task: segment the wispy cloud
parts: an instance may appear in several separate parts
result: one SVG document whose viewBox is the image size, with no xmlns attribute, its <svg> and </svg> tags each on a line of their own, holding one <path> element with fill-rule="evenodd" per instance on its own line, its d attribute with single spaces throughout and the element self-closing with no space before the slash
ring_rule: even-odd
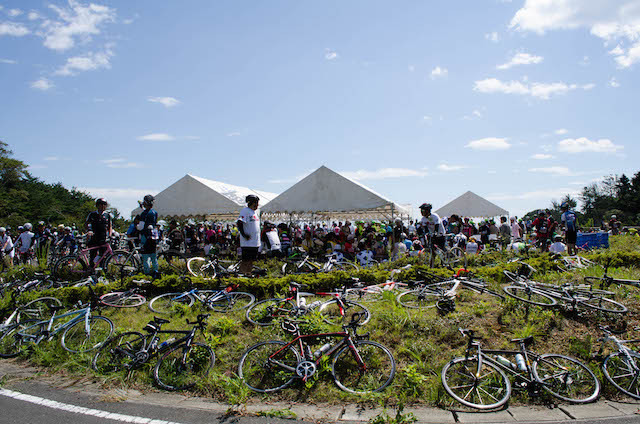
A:
<svg viewBox="0 0 640 424">
<path fill-rule="evenodd" d="M 526 95 L 544 100 L 548 100 L 551 96 L 565 94 L 570 91 L 578 89 L 589 90 L 596 86 L 592 83 L 583 85 L 573 84 L 567 84 L 563 82 L 549 83 L 532 83 L 516 81 L 504 81 L 494 78 L 489 79 L 479 80 L 474 83 L 474 90 L 483 93 L 500 93 L 507 94 Z"/>
<path fill-rule="evenodd" d="M 161 104 L 167 108 L 170 108 L 179 105 L 181 102 L 177 99 L 173 97 L 149 97 L 147 100 L 150 102 L 157 103 Z"/>
<path fill-rule="evenodd" d="M 138 140 L 145 141 L 171 141 L 175 140 L 175 137 L 165 133 L 152 133 L 150 134 L 149 134 L 137 137 Z"/>
<path fill-rule="evenodd" d="M 7 36 L 20 37 L 30 34 L 31 32 L 26 26 L 20 23 L 8 22 L 0 22 L 0 36 L 7 35 Z"/>
<path fill-rule="evenodd" d="M 550 154 L 543 154 L 539 153 L 531 156 L 531 159 L 540 160 L 546 160 L 555 158 L 556 157 Z"/>
<path fill-rule="evenodd" d="M 489 138 L 474 140 L 468 143 L 465 147 L 470 148 L 474 150 L 503 150 L 510 149 L 511 145 L 506 138 L 487 137 Z"/>
<path fill-rule="evenodd" d="M 112 168 L 141 168 L 142 164 L 135 162 L 128 161 L 127 159 L 121 158 L 115 158 L 111 159 L 101 160 L 107 167 Z"/>
<path fill-rule="evenodd" d="M 107 23 L 115 21 L 116 14 L 114 9 L 105 6 L 92 3 L 84 5 L 75 0 L 69 0 L 68 7 L 62 7 L 55 5 L 49 5 L 50 8 L 57 13 L 57 20 L 45 20 L 42 25 L 45 46 L 53 50 L 64 51 L 74 47 L 76 42 L 74 38 L 80 38 L 84 40 L 90 39 L 91 36 L 100 34 L 102 26 Z"/>
<path fill-rule="evenodd" d="M 367 170 L 348 171 L 340 172 L 340 174 L 348 178 L 356 180 L 373 180 L 397 178 L 412 177 L 424 177 L 429 175 L 426 169 L 389 168 L 382 168 L 380 169 L 371 171 Z"/>
<path fill-rule="evenodd" d="M 329 48 L 325 48 L 325 52 L 324 56 L 326 60 L 332 61 L 335 60 L 339 58 L 339 54 L 334 50 Z"/>
<path fill-rule="evenodd" d="M 620 87 L 620 84 L 615 77 L 613 77 L 609 80 L 608 85 L 609 87 L 616 88 Z"/>
<path fill-rule="evenodd" d="M 489 33 L 485 34 L 485 39 L 495 43 L 499 42 L 499 37 L 498 33 L 494 31 L 494 32 Z"/>
<path fill-rule="evenodd" d="M 437 165 L 437 169 L 440 171 L 447 172 L 453 172 L 468 168 L 466 167 L 468 166 L 460 165 L 451 165 L 444 163 Z"/>
<path fill-rule="evenodd" d="M 60 157 L 56 156 L 49 156 L 44 158 L 45 161 L 56 161 L 60 160 Z"/>
<path fill-rule="evenodd" d="M 23 11 L 19 9 L 10 9 L 8 10 L 7 11 L 7 15 L 11 17 L 15 17 L 19 16 L 23 14 Z"/>
<path fill-rule="evenodd" d="M 531 168 L 527 171 L 534 173 L 540 173 L 551 174 L 557 176 L 572 176 L 577 175 L 569 170 L 569 168 L 560 166 L 554 166 L 552 167 Z"/>
<path fill-rule="evenodd" d="M 41 16 L 38 12 L 34 11 L 30 11 L 27 16 L 28 18 L 28 20 L 33 21 L 41 18 Z"/>
<path fill-rule="evenodd" d="M 519 52 L 512 58 L 507 62 L 496 67 L 499 70 L 504 70 L 509 69 L 515 66 L 524 65 L 528 65 L 541 63 L 543 61 L 543 57 L 534 55 L 527 53 Z"/>
<path fill-rule="evenodd" d="M 113 55 L 112 49 L 108 48 L 104 52 L 90 53 L 84 56 L 79 56 L 68 58 L 66 64 L 55 71 L 54 75 L 69 76 L 77 75 L 80 72 L 92 71 L 103 68 L 108 69 L 111 67 L 110 60 Z"/>
<path fill-rule="evenodd" d="M 518 200 L 525 200 L 538 199 L 546 201 L 555 198 L 560 198 L 568 194 L 573 197 L 578 195 L 581 192 L 574 187 L 570 188 L 554 188 L 514 193 L 510 194 L 506 193 L 498 193 L 490 194 L 486 196 L 487 199 L 493 201 Z"/>
<path fill-rule="evenodd" d="M 568 133 L 570 131 L 566 130 L 568 129 L 562 128 L 554 131 L 554 134 L 559 135 L 564 135 Z"/>
<path fill-rule="evenodd" d="M 18 62 L 16 60 L 8 59 L 0 59 L 0 63 L 7 64 L 17 64 Z"/>
<path fill-rule="evenodd" d="M 51 89 L 55 86 L 51 81 L 46 78 L 40 78 L 30 84 L 31 88 L 43 91 L 46 91 Z"/>
<path fill-rule="evenodd" d="M 430 75 L 432 79 L 447 77 L 448 75 L 448 69 L 440 67 L 441 66 L 437 66 L 432 70 Z"/>
<path fill-rule="evenodd" d="M 234 132 L 230 132 L 225 135 L 228 137 L 234 137 L 241 136 L 242 134 L 241 132 L 235 131 Z"/>
<path fill-rule="evenodd" d="M 586 152 L 605 153 L 615 153 L 624 149 L 624 146 L 614 144 L 610 139 L 602 139 L 595 141 L 590 140 L 584 137 L 576 139 L 567 139 L 563 140 L 558 143 L 558 150 L 562 152 L 571 153 L 582 153 Z"/>
</svg>

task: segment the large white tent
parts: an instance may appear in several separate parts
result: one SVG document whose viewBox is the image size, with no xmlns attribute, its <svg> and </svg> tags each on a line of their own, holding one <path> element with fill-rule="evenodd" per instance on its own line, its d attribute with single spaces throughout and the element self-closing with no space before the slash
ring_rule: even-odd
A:
<svg viewBox="0 0 640 424">
<path fill-rule="evenodd" d="M 447 217 L 456 214 L 462 217 L 463 216 L 480 218 L 484 217 L 484 218 L 500 216 L 508 216 L 509 212 L 502 208 L 474 193 L 468 190 L 467 192 L 458 197 L 436 211 L 437 214 L 442 217 Z"/>
<path fill-rule="evenodd" d="M 211 180 L 187 174 L 155 196 L 154 208 L 160 217 L 206 217 L 235 219 L 240 209 L 246 206 L 245 197 L 250 194 L 258 195 L 261 200 L 261 206 L 266 204 L 277 195 L 276 194 L 252 189 Z M 142 209 L 138 208 L 132 211 L 132 217 L 140 213 Z"/>
<path fill-rule="evenodd" d="M 321 167 L 279 195 L 261 209 L 263 214 L 282 219 L 286 216 L 291 220 L 352 218 L 371 219 L 390 219 L 401 216 L 408 217 L 408 211 L 404 208 L 359 183 L 341 175 L 325 166 Z"/>
</svg>

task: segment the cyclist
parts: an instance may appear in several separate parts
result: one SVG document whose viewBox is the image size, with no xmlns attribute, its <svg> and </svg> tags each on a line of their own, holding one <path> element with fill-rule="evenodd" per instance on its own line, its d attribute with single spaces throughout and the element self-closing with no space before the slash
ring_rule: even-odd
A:
<svg viewBox="0 0 640 424">
<path fill-rule="evenodd" d="M 260 221 L 258 209 L 259 201 L 259 197 L 250 193 L 245 199 L 247 206 L 241 210 L 237 222 L 237 226 L 240 233 L 241 261 L 239 269 L 240 273 L 247 275 L 251 273 L 253 266 L 253 262 L 256 260 L 261 243 L 260 238 Z"/>
<path fill-rule="evenodd" d="M 106 249 L 107 239 L 112 230 L 112 223 L 110 214 L 106 211 L 108 203 L 104 198 L 98 198 L 96 201 L 96 206 L 97 210 L 90 213 L 87 217 L 85 223 L 85 229 L 88 229 L 87 236 L 90 237 L 86 247 L 90 248 L 90 255 L 91 267 L 95 267 L 95 260 L 98 254 L 102 257 Z"/>
<path fill-rule="evenodd" d="M 16 244 L 18 249 L 19 259 L 20 263 L 27 263 L 33 252 L 33 245 L 35 241 L 35 235 L 32 231 L 32 223 L 25 223 L 22 231 L 18 237 Z"/>
<path fill-rule="evenodd" d="M 159 236 L 157 225 L 158 214 L 153 208 L 154 197 L 151 194 L 144 196 L 141 206 L 145 209 L 140 215 L 140 222 L 136 228 L 140 231 L 141 255 L 144 274 L 151 275 L 155 278 L 159 277 L 158 266 L 156 249 Z"/>
<path fill-rule="evenodd" d="M 609 222 L 609 229 L 611 230 L 611 234 L 614 235 L 618 235 L 620 232 L 620 228 L 621 226 L 620 221 L 617 220 L 617 216 L 615 215 L 611 215 L 611 218 Z"/>
<path fill-rule="evenodd" d="M 540 249 L 544 252 L 548 251 L 548 244 L 550 234 L 549 230 L 550 224 L 549 220 L 546 218 L 546 214 L 544 211 L 540 211 L 538 217 L 533 221 L 532 225 L 536 230 L 536 239 L 539 245 Z"/>
<path fill-rule="evenodd" d="M 281 257 L 281 242 L 275 224 L 269 221 L 265 221 L 264 227 L 261 236 L 261 241 L 263 244 L 264 251 L 267 257 Z"/>
<path fill-rule="evenodd" d="M 572 256 L 577 254 L 576 250 L 577 232 L 577 217 L 574 211 L 570 210 L 568 203 L 564 202 L 561 206 L 562 213 L 561 217 L 561 221 L 564 225 L 565 229 L 565 238 L 568 254 Z"/>
<path fill-rule="evenodd" d="M 435 257 L 435 248 L 432 246 L 436 246 L 444 250 L 445 246 L 445 228 L 438 214 L 432 212 L 432 205 L 429 203 L 424 203 L 419 207 L 422 215 L 420 223 L 423 230 L 431 239 L 431 255 L 433 260 Z M 430 245 L 427 242 L 426 245 Z"/>
<path fill-rule="evenodd" d="M 564 243 L 562 243 L 562 236 L 558 235 L 557 234 L 554 238 L 554 243 L 550 244 L 549 250 L 551 253 L 555 253 L 560 254 L 566 251 L 566 247 Z"/>
<path fill-rule="evenodd" d="M 67 252 L 69 252 L 65 254 L 73 254 L 77 247 L 76 240 L 72 232 L 72 228 L 68 226 L 64 227 L 62 236 L 59 240 L 56 245 L 60 247 Z"/>
<path fill-rule="evenodd" d="M 0 227 L 0 255 L 2 258 L 5 267 L 11 268 L 13 264 L 14 252 L 14 248 L 12 240 L 5 227 Z"/>
</svg>

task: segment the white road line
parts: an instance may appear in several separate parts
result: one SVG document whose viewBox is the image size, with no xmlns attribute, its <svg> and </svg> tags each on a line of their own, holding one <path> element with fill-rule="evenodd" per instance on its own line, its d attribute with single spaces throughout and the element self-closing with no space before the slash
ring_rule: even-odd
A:
<svg viewBox="0 0 640 424">
<path fill-rule="evenodd" d="M 179 424 L 173 422 L 129 415 L 114 413 L 67 404 L 39 397 L 25 394 L 5 389 L 0 389 L 0 395 L 32 403 L 37 405 L 65 411 L 80 414 L 98 417 L 127 423 L 144 424 Z"/>
</svg>

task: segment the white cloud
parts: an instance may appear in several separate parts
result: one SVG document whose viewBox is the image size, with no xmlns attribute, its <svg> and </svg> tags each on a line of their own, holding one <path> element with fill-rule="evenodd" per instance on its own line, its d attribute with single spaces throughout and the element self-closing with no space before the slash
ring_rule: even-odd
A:
<svg viewBox="0 0 640 424">
<path fill-rule="evenodd" d="M 569 131 L 567 129 L 563 128 L 553 131 L 557 135 L 563 135 L 568 133 Z"/>
<path fill-rule="evenodd" d="M 75 46 L 76 38 L 80 38 L 83 41 L 90 40 L 91 36 L 100 34 L 102 26 L 106 23 L 115 21 L 115 10 L 109 7 L 92 3 L 84 5 L 75 0 L 69 0 L 69 7 L 61 7 L 54 5 L 49 5 L 50 8 L 56 12 L 58 16 L 58 20 L 54 21 L 50 20 L 45 20 L 42 26 L 45 46 L 51 49 L 61 51 L 67 50 Z"/>
<path fill-rule="evenodd" d="M 23 14 L 23 11 L 19 9 L 10 9 L 6 11 L 7 15 L 11 17 L 15 17 L 19 16 Z"/>
<path fill-rule="evenodd" d="M 552 167 L 534 168 L 530 168 L 528 172 L 538 173 L 542 173 L 551 174 L 557 176 L 571 176 L 576 175 L 567 168 L 568 167 L 557 166 Z"/>
<path fill-rule="evenodd" d="M 567 139 L 563 140 L 558 143 L 558 150 L 562 152 L 571 153 L 596 152 L 597 153 L 614 153 L 625 148 L 624 146 L 616 145 L 609 139 L 601 139 L 596 141 L 592 141 L 584 137 L 576 139 Z"/>
<path fill-rule="evenodd" d="M 522 8 L 517 11 L 510 23 L 510 27 L 523 31 L 531 31 L 541 34 L 551 30 L 571 30 L 579 28 L 588 28 L 592 35 L 603 39 L 607 44 L 618 40 L 621 44 L 612 52 L 619 67 L 624 68 L 629 67 L 640 60 L 640 7 L 637 0 L 618 0 L 614 1 L 600 0 L 554 0 L 527 0 Z"/>
<path fill-rule="evenodd" d="M 620 84 L 615 77 L 612 77 L 608 83 L 609 86 L 613 88 L 617 88 L 620 87 Z"/>
<path fill-rule="evenodd" d="M 443 163 L 439 165 L 438 164 L 437 169 L 444 172 L 452 172 L 461 170 L 467 168 L 467 166 L 459 165 L 451 165 Z"/>
<path fill-rule="evenodd" d="M 528 65 L 541 63 L 543 61 L 543 57 L 539 56 L 532 55 L 528 53 L 518 53 L 508 62 L 497 66 L 496 68 L 500 70 L 504 70 L 509 69 L 515 66 L 522 65 Z"/>
<path fill-rule="evenodd" d="M 127 160 L 123 158 L 115 158 L 111 159 L 101 160 L 107 167 L 112 168 L 141 168 L 142 164 L 136 162 L 132 162 Z"/>
<path fill-rule="evenodd" d="M 18 62 L 16 60 L 6 59 L 0 59 L 0 63 L 9 64 L 17 64 Z"/>
<path fill-rule="evenodd" d="M 145 141 L 170 141 L 175 140 L 175 137 L 165 133 L 151 133 L 153 134 L 149 134 L 142 136 L 137 137 L 138 140 Z"/>
<path fill-rule="evenodd" d="M 583 56 L 583 58 L 577 63 L 582 66 L 588 66 L 590 64 L 590 60 L 589 56 Z"/>
<path fill-rule="evenodd" d="M 414 72 L 415 70 L 415 66 L 413 65 L 409 65 L 408 68 L 409 72 Z"/>
<path fill-rule="evenodd" d="M 428 175 L 427 169 L 418 169 L 418 170 L 403 168 L 384 168 L 373 171 L 363 170 L 339 172 L 340 174 L 345 176 L 345 177 L 357 180 L 371 180 L 395 178 L 410 177 L 424 177 Z"/>
<path fill-rule="evenodd" d="M 159 103 L 168 108 L 170 108 L 176 106 L 181 103 L 179 100 L 173 97 L 149 97 L 148 100 L 150 102 Z"/>
<path fill-rule="evenodd" d="M 436 66 L 431 72 L 431 78 L 434 79 L 441 77 L 446 77 L 448 74 L 448 70 L 445 68 L 441 68 L 440 66 Z"/>
<path fill-rule="evenodd" d="M 486 39 L 492 42 L 496 43 L 499 41 L 499 37 L 498 33 L 494 31 L 494 32 L 489 33 L 485 34 L 485 39 Z"/>
<path fill-rule="evenodd" d="M 138 205 L 137 201 L 142 199 L 145 195 L 150 194 L 155 195 L 161 190 L 155 189 L 116 188 L 86 187 L 79 187 L 76 189 L 87 193 L 94 197 L 100 197 L 104 198 L 109 202 L 109 206 L 114 207 L 125 217 L 129 217 L 132 210 L 139 206 Z"/>
<path fill-rule="evenodd" d="M 54 84 L 49 80 L 45 78 L 41 78 L 31 83 L 31 88 L 40 90 L 45 91 L 46 91 L 54 87 Z"/>
<path fill-rule="evenodd" d="M 27 16 L 30 21 L 36 20 L 41 18 L 40 14 L 35 11 L 30 11 Z"/>
<path fill-rule="evenodd" d="M 5 35 L 17 37 L 21 37 L 31 33 L 31 32 L 27 27 L 20 23 L 8 22 L 0 22 L 0 36 Z"/>
<path fill-rule="evenodd" d="M 326 48 L 325 51 L 325 56 L 324 54 L 325 59 L 330 61 L 338 59 L 339 57 L 338 53 L 332 49 Z"/>
<path fill-rule="evenodd" d="M 484 139 L 474 140 L 470 142 L 465 146 L 474 150 L 503 150 L 510 149 L 511 145 L 506 138 L 489 137 Z"/>
<path fill-rule="evenodd" d="M 68 58 L 66 64 L 54 72 L 55 75 L 70 76 L 76 75 L 80 72 L 83 72 L 95 70 L 103 68 L 108 69 L 111 67 L 110 62 L 110 58 L 114 55 L 110 49 L 107 49 L 103 52 L 95 53 L 91 52 L 85 56 L 79 56 Z"/>
<path fill-rule="evenodd" d="M 235 137 L 243 135 L 239 132 L 235 131 L 237 132 L 230 132 L 225 135 L 228 137 Z"/>
<path fill-rule="evenodd" d="M 592 84 L 579 85 L 575 84 L 567 84 L 562 82 L 552 83 L 533 83 L 514 81 L 504 82 L 495 78 L 484 79 L 474 82 L 474 90 L 484 93 L 501 93 L 508 94 L 527 95 L 541 99 L 547 100 L 553 95 L 558 95 L 565 94 L 570 91 L 578 89 L 589 90 L 596 86 Z"/>
<path fill-rule="evenodd" d="M 531 156 L 532 159 L 539 160 L 546 160 L 555 158 L 553 155 L 549 154 L 535 154 Z"/>
<path fill-rule="evenodd" d="M 57 156 L 49 156 L 44 158 L 45 161 L 57 161 L 61 159 Z"/>
</svg>

